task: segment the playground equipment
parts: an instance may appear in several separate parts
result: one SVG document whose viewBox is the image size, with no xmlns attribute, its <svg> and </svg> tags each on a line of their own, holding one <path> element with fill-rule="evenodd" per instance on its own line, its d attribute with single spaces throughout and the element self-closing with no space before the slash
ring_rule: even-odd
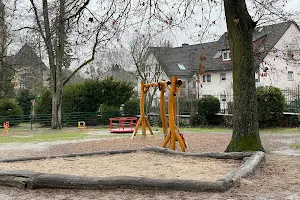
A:
<svg viewBox="0 0 300 200">
<path fill-rule="evenodd" d="M 4 134 L 8 134 L 9 132 L 10 124 L 9 126 L 9 121 L 7 121 L 3 123 L 4 130 Z"/>
<path fill-rule="evenodd" d="M 110 118 L 110 132 L 113 133 L 130 133 L 134 132 L 134 130 L 137 120 L 137 118 L 133 117 L 119 117 L 115 118 Z M 117 128 L 116 126 L 117 124 Z"/>
<path fill-rule="evenodd" d="M 162 147 L 165 148 L 170 141 L 170 149 L 175 150 L 175 145 L 176 141 L 178 141 L 182 151 L 185 152 L 186 144 L 183 135 L 179 131 L 178 127 L 176 125 L 176 96 L 180 91 L 180 89 L 183 83 L 177 76 L 173 76 L 171 81 L 162 81 L 157 83 L 153 83 L 145 84 L 141 81 L 141 87 L 140 110 L 140 118 L 137 123 L 135 130 L 132 135 L 132 139 L 135 137 L 140 126 L 142 126 L 142 135 L 146 137 L 146 128 L 147 126 L 152 136 L 153 133 L 149 123 L 145 115 L 144 108 L 144 104 L 145 96 L 148 91 L 150 87 L 154 86 L 159 88 L 160 92 L 160 115 L 162 122 L 162 126 L 165 137 Z M 166 90 L 169 91 L 170 95 L 168 103 L 168 107 L 169 123 L 170 130 L 168 131 L 167 123 L 164 104 L 164 94 Z"/>
<path fill-rule="evenodd" d="M 86 128 L 86 122 L 84 121 L 78 121 L 78 127 L 79 129 L 83 129 Z"/>
</svg>

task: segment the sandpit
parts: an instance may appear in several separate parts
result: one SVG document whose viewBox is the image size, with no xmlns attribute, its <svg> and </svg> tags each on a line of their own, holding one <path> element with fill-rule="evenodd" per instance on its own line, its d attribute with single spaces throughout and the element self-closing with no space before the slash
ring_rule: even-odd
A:
<svg viewBox="0 0 300 200">
<path fill-rule="evenodd" d="M 187 180 L 210 181 L 214 181 L 220 179 L 229 172 L 241 165 L 241 160 L 188 157 L 177 155 L 167 155 L 155 152 L 144 152 L 136 152 L 124 154 L 104 155 L 97 155 L 85 157 L 56 158 L 28 161 L 4 163 L 0 163 L 0 170 L 27 170 L 39 173 L 75 175 L 93 177 L 107 177 L 122 176 L 143 177 L 155 179 L 174 179 Z"/>
</svg>

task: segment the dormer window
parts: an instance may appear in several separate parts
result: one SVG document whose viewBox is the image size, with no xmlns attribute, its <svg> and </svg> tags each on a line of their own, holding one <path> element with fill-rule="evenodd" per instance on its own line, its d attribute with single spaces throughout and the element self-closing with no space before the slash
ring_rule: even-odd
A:
<svg viewBox="0 0 300 200">
<path fill-rule="evenodd" d="M 223 50 L 222 53 L 222 57 L 223 61 L 230 61 L 231 60 L 230 51 L 231 50 Z"/>
<path fill-rule="evenodd" d="M 183 64 L 177 63 L 177 67 L 178 66 L 180 70 L 186 70 L 185 66 Z"/>
</svg>

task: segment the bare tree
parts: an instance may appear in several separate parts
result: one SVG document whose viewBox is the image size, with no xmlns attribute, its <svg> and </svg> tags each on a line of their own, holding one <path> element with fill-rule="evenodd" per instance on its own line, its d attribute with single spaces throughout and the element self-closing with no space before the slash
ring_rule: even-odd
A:
<svg viewBox="0 0 300 200">
<path fill-rule="evenodd" d="M 168 40 L 166 40 L 156 37 L 150 33 L 151 32 L 147 30 L 145 34 L 137 33 L 135 38 L 131 41 L 130 46 L 130 53 L 134 63 L 137 79 L 146 83 L 158 82 L 163 72 L 159 64 L 153 64 L 153 60 L 148 60 L 148 63 L 146 63 L 146 59 L 154 45 L 162 47 L 171 47 L 172 43 Z M 156 91 L 157 91 L 157 87 L 155 87 L 150 89 L 147 95 L 146 113 L 149 112 L 153 102 Z"/>
<path fill-rule="evenodd" d="M 36 23 L 36 27 L 34 27 L 39 33 L 45 43 L 50 69 L 50 83 L 52 94 L 52 129 L 62 128 L 61 119 L 61 112 L 62 94 L 63 86 L 82 68 L 94 60 L 97 47 L 100 43 L 109 41 L 117 33 L 121 22 L 117 25 L 113 22 L 113 28 L 109 29 L 108 28 L 106 23 L 111 20 L 117 20 L 125 15 L 130 5 L 129 1 L 119 8 L 115 1 L 105 4 L 107 7 L 103 15 L 99 17 L 92 14 L 87 18 L 84 11 L 88 10 L 87 6 L 90 1 L 86 0 L 68 1 L 64 0 L 54 1 L 53 3 L 49 4 L 47 0 L 42 0 L 42 11 L 40 12 L 36 1 L 30 0 Z M 91 40 L 95 41 L 91 44 L 91 52 L 89 58 L 84 58 L 85 60 L 77 66 L 70 76 L 63 80 L 62 71 L 65 63 L 66 51 L 66 44 L 67 34 L 74 40 L 72 42 L 78 45 L 86 43 Z M 86 23 L 92 24 L 92 29 L 88 28 Z M 97 21 L 97 25 L 93 25 L 94 20 Z M 121 9 L 117 13 L 117 9 Z M 51 18 L 54 14 L 55 18 Z"/>
<path fill-rule="evenodd" d="M 159 23 L 158 29 L 165 29 L 177 26 L 194 13 L 193 11 L 195 3 L 193 0 L 183 0 L 176 4 L 169 5 L 168 2 L 160 0 L 140 1 L 133 2 L 129 0 L 121 0 L 103 1 L 92 4 L 97 5 L 98 11 L 91 6 L 91 0 L 57 0 L 49 2 L 46 0 L 41 0 L 42 4 L 37 0 L 29 0 L 31 5 L 29 11 L 33 12 L 35 20 L 35 26 L 22 27 L 22 29 L 29 29 L 37 31 L 41 37 L 45 45 L 50 69 L 50 83 L 52 94 L 52 128 L 61 128 L 61 107 L 63 86 L 82 68 L 94 60 L 96 51 L 99 45 L 104 46 L 114 39 L 118 41 L 122 36 L 122 30 L 131 29 L 140 24 L 146 23 L 150 24 L 154 21 Z M 71 44 L 76 46 L 80 45 L 84 48 L 90 47 L 89 56 L 78 51 L 79 59 L 84 61 L 76 66 L 72 74 L 65 80 L 62 79 L 62 67 L 63 69 L 66 53 L 66 42 L 67 38 Z M 20 2 L 15 0 L 15 5 Z"/>
</svg>

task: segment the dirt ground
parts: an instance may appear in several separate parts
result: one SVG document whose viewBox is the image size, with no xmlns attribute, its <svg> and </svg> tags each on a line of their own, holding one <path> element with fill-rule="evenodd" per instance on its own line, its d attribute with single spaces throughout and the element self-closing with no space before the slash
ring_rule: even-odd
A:
<svg viewBox="0 0 300 200">
<path fill-rule="evenodd" d="M 37 200 L 52 199 L 72 199 L 76 200 L 83 199 L 178 199 L 209 199 L 213 200 L 218 199 L 235 200 L 246 199 L 261 200 L 265 199 L 292 200 L 300 200 L 300 176 L 299 172 L 300 156 L 300 152 L 292 150 L 287 146 L 291 143 L 300 142 L 300 134 L 273 134 L 262 134 L 261 137 L 263 144 L 267 152 L 266 158 L 266 162 L 262 168 L 258 170 L 256 174 L 245 179 L 242 179 L 240 186 L 235 187 L 224 193 L 203 193 L 175 191 L 125 190 L 121 189 L 107 190 L 81 190 L 53 189 L 23 190 L 15 188 L 5 187 L 0 187 L 0 199 L 10 200 L 17 199 L 33 199 Z M 145 138 L 136 138 L 132 140 L 130 138 L 105 140 L 78 141 L 74 142 L 33 144 L 29 145 L 24 144 L 20 145 L 1 145 L 0 150 L 0 159 L 16 157 L 35 156 L 60 155 L 70 153 L 75 153 L 96 151 L 118 149 L 129 149 L 150 146 L 160 146 L 162 142 L 162 136 L 148 136 Z M 187 152 L 219 152 L 224 150 L 229 142 L 231 135 L 226 133 L 220 133 L 198 134 L 189 133 L 184 135 L 189 146 Z M 194 169 L 196 174 L 199 171 Z"/>
<path fill-rule="evenodd" d="M 241 161 L 224 159 L 224 160 L 219 159 L 197 158 L 165 155 L 160 153 L 150 152 L 137 152 L 135 153 L 108 155 L 103 155 L 83 157 L 61 158 L 37 160 L 33 161 L 6 163 L 0 163 L 0 170 L 28 170 L 36 172 L 74 175 L 96 177 L 130 176 L 139 177 L 145 177 L 155 179 L 170 179 L 216 181 L 224 176 L 229 172 L 241 165 Z"/>
</svg>

